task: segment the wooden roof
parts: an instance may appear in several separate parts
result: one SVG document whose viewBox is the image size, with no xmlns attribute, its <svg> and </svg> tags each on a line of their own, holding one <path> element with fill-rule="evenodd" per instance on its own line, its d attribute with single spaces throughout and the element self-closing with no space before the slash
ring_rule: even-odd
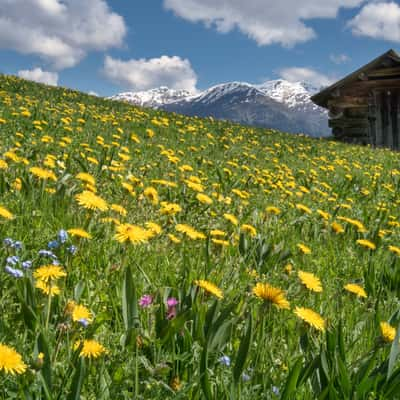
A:
<svg viewBox="0 0 400 400">
<path fill-rule="evenodd" d="M 390 50 L 386 52 L 362 67 L 340 80 L 311 97 L 311 100 L 316 104 L 324 108 L 328 108 L 328 100 L 332 98 L 332 94 L 335 90 L 351 84 L 357 82 L 362 81 L 367 74 L 373 70 L 377 69 L 380 67 L 387 65 L 388 61 L 400 65 L 400 54 L 391 48 Z"/>
</svg>

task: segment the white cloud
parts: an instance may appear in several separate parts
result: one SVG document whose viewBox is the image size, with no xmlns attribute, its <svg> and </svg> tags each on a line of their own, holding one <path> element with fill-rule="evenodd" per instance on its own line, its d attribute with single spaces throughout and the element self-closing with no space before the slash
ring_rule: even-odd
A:
<svg viewBox="0 0 400 400">
<path fill-rule="evenodd" d="M 310 68 L 298 67 L 291 67 L 287 68 L 284 68 L 279 71 L 282 78 L 291 82 L 296 82 L 301 81 L 309 83 L 316 87 L 328 86 L 333 83 L 335 79 L 329 77 L 315 70 Z"/>
<path fill-rule="evenodd" d="M 329 57 L 332 62 L 339 65 L 340 64 L 344 64 L 350 61 L 351 59 L 348 55 L 344 54 L 330 54 L 330 56 Z"/>
<path fill-rule="evenodd" d="M 208 27 L 214 26 L 220 32 L 225 33 L 235 29 L 239 30 L 250 38 L 256 41 L 258 45 L 269 45 L 275 43 L 290 46 L 307 41 L 315 37 L 316 33 L 311 27 L 306 25 L 305 21 L 317 18 L 335 18 L 340 8 L 354 8 L 365 2 L 362 0 L 251 0 L 164 0 L 164 5 L 167 9 L 171 10 L 178 16 L 192 22 L 202 22 Z"/>
<path fill-rule="evenodd" d="M 52 72 L 44 71 L 40 68 L 35 68 L 31 70 L 22 70 L 18 71 L 18 76 L 25 79 L 33 81 L 50 85 L 57 86 L 58 82 L 58 75 L 56 72 Z"/>
<path fill-rule="evenodd" d="M 394 2 L 381 2 L 377 3 L 366 4 L 359 13 L 349 23 L 350 28 L 351 26 L 353 34 L 360 36 L 364 36 L 396 42 L 400 42 L 400 6 Z"/>
<path fill-rule="evenodd" d="M 37 55 L 52 64 L 53 68 L 60 69 L 75 66 L 90 50 L 105 50 L 111 47 L 121 45 L 126 32 L 126 28 L 123 18 L 110 10 L 105 0 L 0 0 L 0 49 L 11 49 L 23 54 L 32 54 Z"/>
<path fill-rule="evenodd" d="M 145 90 L 160 86 L 167 86 L 172 89 L 184 89 L 192 92 L 196 92 L 197 77 L 191 66 L 189 60 L 174 56 L 171 57 L 164 55 L 159 58 L 145 59 L 132 59 L 125 61 L 106 56 L 103 71 L 106 77 L 112 81 L 125 88 L 133 90 Z"/>
</svg>

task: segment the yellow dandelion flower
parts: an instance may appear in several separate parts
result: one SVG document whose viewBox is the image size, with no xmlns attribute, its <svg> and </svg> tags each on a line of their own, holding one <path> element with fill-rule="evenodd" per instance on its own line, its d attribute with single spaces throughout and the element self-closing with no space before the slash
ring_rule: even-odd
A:
<svg viewBox="0 0 400 400">
<path fill-rule="evenodd" d="M 306 254 L 306 255 L 311 254 L 312 251 L 311 250 L 309 247 L 303 244 L 299 243 L 298 245 L 297 243 L 297 248 L 299 249 L 301 253 Z"/>
<path fill-rule="evenodd" d="M 289 275 L 292 273 L 293 269 L 293 268 L 292 264 L 288 263 L 284 268 L 285 272 Z"/>
<path fill-rule="evenodd" d="M 17 177 L 12 184 L 12 186 L 15 190 L 20 191 L 22 188 L 22 181 L 21 179 Z"/>
<path fill-rule="evenodd" d="M 203 289 L 207 292 L 211 294 L 220 299 L 224 298 L 223 297 L 223 293 L 221 289 L 219 288 L 214 284 L 208 281 L 204 280 L 195 280 L 194 283 L 197 286 Z"/>
<path fill-rule="evenodd" d="M 84 230 L 80 228 L 72 228 L 67 230 L 67 232 L 72 236 L 74 236 L 82 238 L 91 239 L 92 237 L 89 233 Z"/>
<path fill-rule="evenodd" d="M 175 227 L 176 231 L 183 233 L 193 240 L 202 239 L 206 239 L 206 236 L 202 233 L 196 230 L 192 227 L 188 225 L 184 224 L 177 224 Z"/>
<path fill-rule="evenodd" d="M 303 285 L 308 289 L 315 292 L 322 292 L 323 290 L 320 279 L 317 277 L 312 273 L 310 273 L 299 270 L 298 275 Z"/>
<path fill-rule="evenodd" d="M 165 202 L 161 202 L 161 204 L 160 213 L 163 215 L 174 215 L 182 211 L 182 209 L 180 205 L 178 204 Z"/>
<path fill-rule="evenodd" d="M 96 165 L 100 164 L 99 163 L 99 162 L 96 158 L 92 157 L 87 157 L 87 160 L 92 163 Z"/>
<path fill-rule="evenodd" d="M 133 244 L 145 243 L 153 236 L 152 232 L 141 227 L 136 225 L 128 224 L 121 224 L 116 227 L 117 234 L 114 237 L 118 242 L 123 243 L 129 240 Z"/>
<path fill-rule="evenodd" d="M 125 189 L 127 190 L 132 194 L 136 193 L 134 191 L 134 186 L 129 183 L 125 182 L 124 182 L 120 185 Z"/>
<path fill-rule="evenodd" d="M 81 172 L 76 175 L 76 177 L 77 179 L 87 183 L 93 186 L 97 185 L 96 184 L 95 178 L 90 174 L 89 173 Z"/>
<path fill-rule="evenodd" d="M 240 231 L 247 233 L 251 236 L 253 237 L 256 236 L 257 232 L 255 228 L 251 225 L 247 224 L 243 224 L 240 229 L 242 230 Z"/>
<path fill-rule="evenodd" d="M 321 316 L 321 315 L 310 309 L 301 307 L 296 307 L 294 311 L 295 314 L 301 319 L 307 323 L 311 326 L 320 331 L 324 331 L 325 329 L 325 321 Z"/>
<path fill-rule="evenodd" d="M 9 220 L 13 219 L 13 214 L 4 207 L 2 206 L 0 206 L 0 217 L 2 217 Z"/>
<path fill-rule="evenodd" d="M 41 290 L 44 294 L 48 296 L 49 294 L 52 296 L 59 295 L 60 293 L 60 288 L 56 285 L 51 285 L 42 280 L 38 280 L 35 284 L 35 287 Z"/>
<path fill-rule="evenodd" d="M 396 329 L 386 322 L 380 322 L 380 327 L 381 333 L 383 340 L 387 343 L 391 343 L 395 339 L 396 333 Z"/>
<path fill-rule="evenodd" d="M 312 212 L 312 210 L 308 207 L 302 204 L 296 204 L 296 208 L 300 211 L 304 212 L 302 213 L 311 214 Z"/>
<path fill-rule="evenodd" d="M 169 386 L 170 384 L 171 389 L 176 392 L 180 390 L 182 386 L 181 382 L 178 376 L 174 376 L 171 380 Z"/>
<path fill-rule="evenodd" d="M 363 223 L 357 220 L 346 217 L 344 217 L 338 216 L 337 219 L 343 221 L 344 221 L 356 227 L 358 232 L 363 233 L 367 232 L 367 230 Z"/>
<path fill-rule="evenodd" d="M 226 232 L 222 231 L 222 230 L 215 229 L 210 231 L 210 236 L 217 237 L 225 237 L 227 235 Z"/>
<path fill-rule="evenodd" d="M 227 247 L 229 246 L 229 241 L 225 240 L 218 239 L 214 238 L 211 239 L 212 243 L 213 243 L 220 246 Z"/>
<path fill-rule="evenodd" d="M 143 194 L 153 205 L 157 205 L 159 201 L 158 193 L 156 189 L 153 187 L 147 187 L 146 189 L 145 187 Z"/>
<path fill-rule="evenodd" d="M 202 184 L 190 181 L 191 180 L 185 180 L 184 182 L 186 183 L 188 187 L 197 192 L 201 192 L 200 193 L 204 191 L 204 186 Z"/>
<path fill-rule="evenodd" d="M 81 206 L 87 209 L 94 210 L 106 211 L 108 208 L 107 202 L 103 199 L 92 192 L 90 191 L 83 191 L 83 192 L 76 195 L 75 197 L 79 204 Z"/>
<path fill-rule="evenodd" d="M 125 216 L 127 215 L 127 211 L 123 206 L 116 204 L 111 204 L 110 209 L 120 214 L 120 215 Z"/>
<path fill-rule="evenodd" d="M 389 250 L 390 251 L 400 257 L 400 247 L 395 246 L 391 245 L 390 244 L 388 248 Z"/>
<path fill-rule="evenodd" d="M 356 284 L 351 283 L 344 285 L 344 289 L 349 292 L 356 294 L 358 297 L 367 298 L 367 295 L 363 287 L 360 286 Z"/>
<path fill-rule="evenodd" d="M 121 223 L 118 219 L 111 217 L 104 217 L 106 218 L 102 218 L 99 220 L 103 223 L 114 223 L 116 225 L 120 225 Z"/>
<path fill-rule="evenodd" d="M 238 220 L 235 216 L 231 214 L 225 213 L 223 216 L 225 219 L 231 223 L 236 226 L 238 225 Z"/>
<path fill-rule="evenodd" d="M 152 129 L 148 128 L 147 130 L 146 128 L 146 133 L 149 138 L 152 138 L 155 134 L 155 133 Z"/>
<path fill-rule="evenodd" d="M 332 230 L 337 234 L 343 233 L 344 231 L 344 229 L 342 225 L 336 222 L 333 222 L 331 225 Z"/>
<path fill-rule="evenodd" d="M 97 193 L 97 188 L 94 186 L 87 183 L 84 186 L 85 190 L 92 191 L 90 192 Z"/>
<path fill-rule="evenodd" d="M 56 176 L 53 171 L 44 169 L 39 167 L 31 167 L 29 170 L 31 173 L 33 175 L 40 179 L 45 179 L 43 180 L 49 179 L 55 181 L 57 180 Z"/>
<path fill-rule="evenodd" d="M 84 340 L 83 343 L 79 341 L 75 343 L 74 348 L 75 350 L 79 348 L 82 343 L 82 347 L 80 352 L 80 356 L 86 358 L 97 358 L 103 354 L 107 352 L 106 348 L 96 340 L 91 339 L 89 340 Z"/>
<path fill-rule="evenodd" d="M 74 309 L 76 305 L 76 302 L 73 300 L 69 300 L 66 305 L 64 309 L 64 314 L 71 316 Z"/>
<path fill-rule="evenodd" d="M 252 290 L 253 294 L 264 301 L 269 302 L 275 305 L 279 308 L 284 309 L 289 309 L 290 305 L 289 301 L 285 298 L 285 293 L 282 289 L 278 288 L 272 286 L 267 283 L 257 283 L 255 287 Z"/>
<path fill-rule="evenodd" d="M 372 242 L 368 240 L 364 239 L 359 239 L 355 242 L 358 244 L 363 247 L 367 249 L 374 250 L 376 249 L 376 245 Z"/>
<path fill-rule="evenodd" d="M 155 179 L 150 181 L 153 184 L 158 184 L 164 186 L 170 187 L 174 187 L 175 188 L 179 186 L 174 182 L 169 181 L 161 179 Z"/>
<path fill-rule="evenodd" d="M 16 374 L 21 374 L 25 372 L 27 368 L 26 364 L 22 361 L 22 356 L 11 347 L 0 343 L 0 371 L 4 371 L 7 374 L 15 375 Z"/>
<path fill-rule="evenodd" d="M 63 270 L 61 266 L 57 265 L 46 265 L 38 268 L 33 272 L 33 276 L 37 279 L 46 282 L 46 283 L 50 281 L 58 279 L 67 275 L 65 271 Z"/>
<path fill-rule="evenodd" d="M 209 205 L 213 203 L 213 200 L 208 196 L 202 193 L 197 193 L 196 198 L 200 203 Z"/>
<path fill-rule="evenodd" d="M 152 234 L 152 236 L 154 236 L 158 235 L 162 233 L 162 227 L 159 225 L 153 222 L 146 222 L 145 225 L 147 228 Z"/>
<path fill-rule="evenodd" d="M 181 240 L 174 235 L 173 234 L 169 234 L 167 235 L 170 240 L 174 243 L 177 244 L 181 243 Z"/>
<path fill-rule="evenodd" d="M 319 209 L 318 208 L 317 212 L 324 220 L 328 220 L 330 218 L 330 214 L 329 213 Z"/>
<path fill-rule="evenodd" d="M 77 304 L 79 305 L 74 305 L 72 313 L 72 319 L 74 322 L 78 322 L 81 320 L 86 320 L 87 322 L 91 322 L 93 317 L 90 311 L 87 307 Z"/>
<path fill-rule="evenodd" d="M 270 214 L 277 215 L 281 214 L 281 210 L 278 208 L 274 206 L 269 206 L 267 207 L 266 208 L 266 212 Z"/>
</svg>

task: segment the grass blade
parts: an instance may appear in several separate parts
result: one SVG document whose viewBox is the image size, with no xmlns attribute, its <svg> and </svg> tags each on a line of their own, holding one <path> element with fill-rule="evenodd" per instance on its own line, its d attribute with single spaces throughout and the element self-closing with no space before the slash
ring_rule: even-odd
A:
<svg viewBox="0 0 400 400">
<path fill-rule="evenodd" d="M 281 400 L 286 400 L 290 398 L 294 393 L 296 390 L 299 377 L 302 367 L 302 360 L 303 359 L 299 358 L 294 365 L 287 379 Z"/>
<path fill-rule="evenodd" d="M 241 376 L 245 367 L 246 362 L 248 357 L 249 351 L 251 345 L 253 333 L 253 321 L 251 312 L 249 312 L 247 320 L 247 325 L 245 334 L 241 341 L 236 359 L 234 368 L 233 373 L 234 384 L 237 385 L 239 384 Z"/>
<path fill-rule="evenodd" d="M 400 342 L 399 344 L 400 336 L 400 323 L 399 325 L 396 334 L 395 339 L 394 339 L 392 344 L 389 358 L 389 362 L 387 376 L 387 380 L 389 380 L 393 372 L 397 358 L 400 352 Z"/>
<path fill-rule="evenodd" d="M 80 400 L 80 396 L 86 371 L 86 367 L 84 358 L 80 356 L 77 360 L 77 364 L 76 369 L 71 386 L 71 390 L 68 396 L 67 400 Z"/>
</svg>

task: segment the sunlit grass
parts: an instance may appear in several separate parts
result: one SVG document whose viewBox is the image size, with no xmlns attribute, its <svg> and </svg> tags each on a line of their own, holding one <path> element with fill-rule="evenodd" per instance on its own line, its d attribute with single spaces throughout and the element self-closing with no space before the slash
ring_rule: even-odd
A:
<svg viewBox="0 0 400 400">
<path fill-rule="evenodd" d="M 397 341 L 393 339 L 399 324 L 400 254 L 400 154 L 383 149 L 376 150 L 206 119 L 198 119 L 142 109 L 59 88 L 52 88 L 0 75 L 0 285 L 0 344 L 15 351 L 13 365 L 8 350 L 0 351 L 0 398 L 72 398 L 101 399 L 160 398 L 220 399 L 225 398 L 367 398 L 374 393 L 380 398 L 393 399 L 400 386 L 400 371 L 396 362 Z"/>
</svg>

